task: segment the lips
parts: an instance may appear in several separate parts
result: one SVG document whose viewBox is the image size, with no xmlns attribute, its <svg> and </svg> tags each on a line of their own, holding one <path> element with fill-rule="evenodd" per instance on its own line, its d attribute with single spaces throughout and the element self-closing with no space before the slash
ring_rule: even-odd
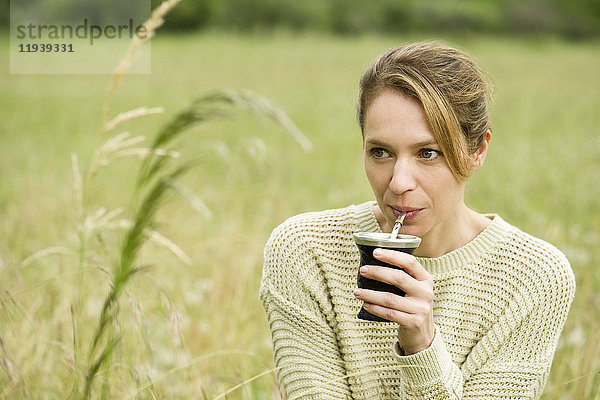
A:
<svg viewBox="0 0 600 400">
<path fill-rule="evenodd" d="M 399 216 L 400 212 L 405 212 L 407 213 L 404 221 L 409 220 L 415 218 L 423 209 L 424 208 L 406 207 L 394 207 L 390 206 L 396 218 Z"/>
</svg>

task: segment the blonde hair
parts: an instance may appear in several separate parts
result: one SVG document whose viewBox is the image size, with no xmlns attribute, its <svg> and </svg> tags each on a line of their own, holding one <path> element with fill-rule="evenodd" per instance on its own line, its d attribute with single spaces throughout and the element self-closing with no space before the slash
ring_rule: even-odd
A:
<svg viewBox="0 0 600 400">
<path fill-rule="evenodd" d="M 466 53 L 437 42 L 412 43 L 398 47 L 382 54 L 361 77 L 358 110 L 358 119 L 364 139 L 364 126 L 367 109 L 376 96 L 385 88 L 390 88 L 415 98 L 421 102 L 433 133 L 454 175 L 460 180 L 465 180 L 472 175 L 474 168 L 471 156 L 482 144 L 490 127 L 488 105 L 491 92 L 482 72 Z"/>
</svg>

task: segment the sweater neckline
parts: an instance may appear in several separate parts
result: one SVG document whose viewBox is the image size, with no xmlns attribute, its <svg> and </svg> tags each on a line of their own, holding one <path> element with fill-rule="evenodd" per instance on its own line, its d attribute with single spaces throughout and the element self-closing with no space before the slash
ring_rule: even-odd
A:
<svg viewBox="0 0 600 400">
<path fill-rule="evenodd" d="M 472 263 L 490 250 L 501 240 L 507 235 L 512 226 L 507 223 L 497 214 L 483 214 L 487 217 L 491 219 L 491 222 L 485 229 L 469 242 L 462 246 L 441 256 L 432 258 L 426 257 L 417 257 L 417 259 L 423 266 L 427 270 L 433 274 L 445 273 Z M 356 223 L 357 231 L 370 232 L 382 232 L 373 211 L 374 201 L 370 201 L 365 203 L 358 205 L 356 209 Z"/>
</svg>

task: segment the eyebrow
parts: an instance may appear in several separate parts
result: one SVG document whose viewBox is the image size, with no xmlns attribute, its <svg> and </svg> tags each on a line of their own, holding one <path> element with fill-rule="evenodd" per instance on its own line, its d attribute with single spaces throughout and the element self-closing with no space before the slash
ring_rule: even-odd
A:
<svg viewBox="0 0 600 400">
<path fill-rule="evenodd" d="M 433 140 L 427 140 L 419 142 L 416 143 L 412 145 L 412 147 L 417 148 L 421 148 L 430 146 L 435 145 L 435 146 L 439 146 L 436 140 L 435 139 Z"/>
<path fill-rule="evenodd" d="M 428 139 L 420 142 L 415 143 L 410 146 L 413 148 L 421 148 L 434 145 L 439 147 L 439 146 L 436 140 L 432 140 Z M 366 139 L 364 142 L 374 146 L 388 147 L 389 143 L 384 142 L 377 139 Z"/>
</svg>

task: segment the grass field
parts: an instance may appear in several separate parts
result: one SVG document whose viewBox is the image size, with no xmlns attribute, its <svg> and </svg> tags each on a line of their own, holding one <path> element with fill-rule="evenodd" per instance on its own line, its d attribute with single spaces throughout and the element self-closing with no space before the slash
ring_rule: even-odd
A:
<svg viewBox="0 0 600 400">
<path fill-rule="evenodd" d="M 122 126 L 133 135 L 151 135 L 203 91 L 221 87 L 252 89 L 280 104 L 313 143 L 313 152 L 305 153 L 279 126 L 240 114 L 234 121 L 212 122 L 195 128 L 178 142 L 183 158 L 198 157 L 205 161 L 181 180 L 212 211 L 212 217 L 198 212 L 183 197 L 171 196 L 157 215 L 158 229 L 191 257 L 189 266 L 161 246 L 147 244 L 139 264 L 151 266 L 134 277 L 121 298 L 112 331 L 120 340 L 95 382 L 92 398 L 195 398 L 266 399 L 279 397 L 273 374 L 269 332 L 258 297 L 264 243 L 275 226 L 294 213 L 356 204 L 373 198 L 361 165 L 361 141 L 354 115 L 358 77 L 375 56 L 390 47 L 416 38 L 398 37 L 341 38 L 285 35 L 239 37 L 213 33 L 177 37 L 159 34 L 152 44 L 152 74 L 127 77 L 110 104 L 110 116 L 139 106 L 164 107 L 164 114 L 147 116 Z M 62 399 L 72 394 L 74 384 L 86 378 L 89 345 L 107 292 L 122 233 L 108 230 L 91 234 L 84 269 L 76 256 L 57 254 L 26 260 L 31 254 L 54 245 L 77 250 L 77 205 L 73 195 L 72 153 L 76 153 L 82 170 L 89 162 L 93 151 L 108 138 L 100 133 L 102 104 L 111 79 L 107 76 L 10 76 L 6 57 L 0 65 L 0 263 L 0 398 Z M 478 211 L 499 213 L 506 220 L 562 249 L 570 260 L 577 279 L 577 294 L 554 361 L 544 399 L 600 399 L 600 206 L 600 73 L 599 43 L 569 44 L 552 41 L 523 41 L 492 38 L 460 38 L 450 42 L 473 54 L 490 74 L 496 87 L 493 108 L 493 139 L 485 166 L 467 186 L 467 202 Z M 89 189 L 89 213 L 128 205 L 140 160 L 123 158 L 102 169 Z M 0 42 L 3 57 L 8 55 L 8 41 Z"/>
</svg>

